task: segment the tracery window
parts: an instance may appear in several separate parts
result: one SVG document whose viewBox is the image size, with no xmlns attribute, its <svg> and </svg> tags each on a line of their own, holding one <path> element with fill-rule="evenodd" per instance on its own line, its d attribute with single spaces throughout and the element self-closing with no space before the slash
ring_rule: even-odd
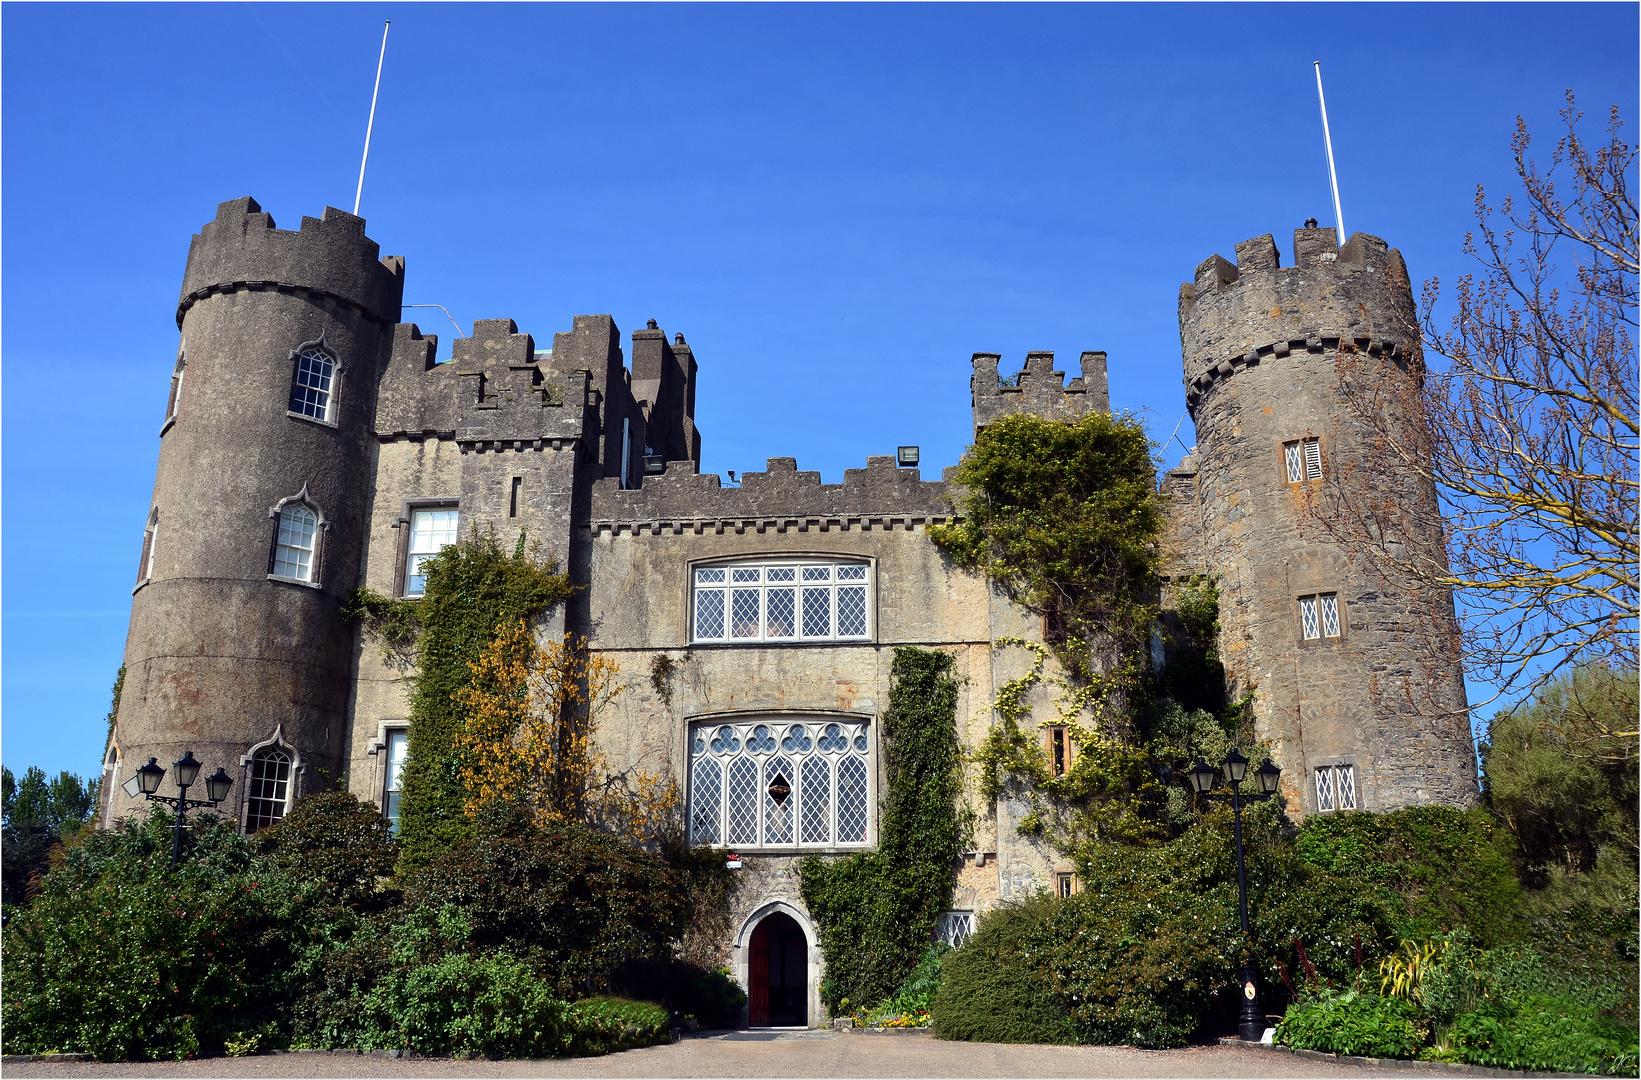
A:
<svg viewBox="0 0 1641 1080">
<path fill-rule="evenodd" d="M 700 723 L 690 733 L 691 768 L 688 815 L 691 843 L 754 848 L 824 848 L 866 844 L 871 813 L 870 742 L 867 722 L 816 722 L 805 720 L 797 722 Z"/>
<path fill-rule="evenodd" d="M 265 747 L 253 756 L 250 767 L 250 780 L 247 795 L 245 827 L 247 834 L 277 823 L 285 814 L 289 800 L 292 761 L 289 755 L 277 747 Z"/>
<path fill-rule="evenodd" d="M 870 572 L 868 563 L 809 559 L 764 563 L 740 563 L 696 567 L 693 578 L 693 639 L 698 642 L 865 640 L 870 636 Z"/>
<path fill-rule="evenodd" d="M 289 407 L 291 413 L 329 422 L 336 369 L 335 361 L 324 352 L 316 348 L 306 348 L 298 353 Z"/>
<path fill-rule="evenodd" d="M 319 521 L 313 510 L 300 502 L 287 504 L 280 512 L 273 570 L 275 576 L 306 582 L 313 582 L 316 537 Z"/>
</svg>

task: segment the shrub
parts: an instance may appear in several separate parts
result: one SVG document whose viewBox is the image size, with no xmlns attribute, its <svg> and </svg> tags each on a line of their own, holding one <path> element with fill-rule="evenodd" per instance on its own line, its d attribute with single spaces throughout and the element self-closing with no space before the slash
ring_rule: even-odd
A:
<svg viewBox="0 0 1641 1080">
<path fill-rule="evenodd" d="M 3 1025 L 6 1053 L 65 1051 L 89 1053 L 104 1061 L 180 1059 L 221 1049 L 228 1037 L 277 1019 L 288 1000 L 284 977 L 292 953 L 286 925 L 302 897 L 301 887 L 276 872 L 263 873 L 253 864 L 246 841 L 228 824 L 206 813 L 193 818 L 188 859 L 171 868 L 171 817 L 158 808 L 147 821 L 124 820 L 67 852 L 64 864 L 44 878 L 38 898 L 6 928 Z"/>
<path fill-rule="evenodd" d="M 1233 839 L 1225 811 L 1216 811 L 1173 841 L 1147 848 L 1091 850 L 1083 854 L 1084 891 L 1058 907 L 1042 944 L 1055 988 L 1070 1011 L 1080 1040 L 1160 1048 L 1185 1044 L 1200 1028 L 1235 1013 L 1242 955 Z M 1273 829 L 1244 820 L 1249 907 L 1256 956 L 1287 959 L 1291 970 L 1300 966 L 1294 941 L 1302 942 L 1319 977 L 1341 981 L 1352 978 L 1358 941 L 1370 956 L 1389 931 L 1382 911 L 1298 860 Z M 1274 967 L 1263 966 L 1267 995 L 1281 1001 Z"/>
<path fill-rule="evenodd" d="M 361 1049 L 407 1049 L 426 1054 L 455 1054 L 507 1057 L 543 1057 L 562 1053 L 570 1038 L 566 1004 L 554 996 L 550 985 L 516 957 L 503 954 L 452 953 L 426 964 L 392 972 L 370 992 L 363 1004 L 363 1012 L 375 1022 L 359 1030 L 354 1045 Z"/>
<path fill-rule="evenodd" d="M 610 997 L 595 997 L 575 1002 L 568 1007 L 569 1053 L 575 1056 L 597 1055 L 669 1042 L 671 1027 L 668 1011 L 655 1003 Z"/>
<path fill-rule="evenodd" d="M 1404 999 L 1359 993 L 1353 990 L 1340 992 L 1324 991 L 1312 999 L 1289 1007 L 1275 1034 L 1276 1041 L 1296 1048 L 1363 1056 L 1406 1058 L 1415 1056 L 1421 1044 L 1421 1033 L 1416 1023 L 1418 1011 L 1414 1004 Z"/>
<path fill-rule="evenodd" d="M 1523 894 L 1496 826 L 1484 810 L 1463 811 L 1439 806 L 1419 806 L 1393 812 L 1311 816 L 1300 828 L 1293 846 L 1302 860 L 1330 874 L 1372 889 L 1401 922 L 1401 936 L 1421 938 L 1461 926 L 1468 928 L 1478 945 L 1485 947 L 1520 938 L 1526 930 L 1517 913 Z"/>
<path fill-rule="evenodd" d="M 412 907 L 437 911 L 448 906 L 458 907 L 471 922 L 471 949 L 481 952 L 508 952 L 528 962 L 566 1001 L 602 984 L 619 963 L 634 958 L 661 956 L 683 928 L 691 909 L 683 878 L 662 859 L 584 825 L 563 823 L 534 827 L 522 811 L 502 803 L 490 803 L 475 821 L 475 835 L 405 881 L 405 900 Z"/>
<path fill-rule="evenodd" d="M 1075 1041 L 1070 1018 L 1055 994 L 1039 950 L 1042 930 L 1055 914 L 1058 901 L 1044 895 L 1000 906 L 982 916 L 975 934 L 960 948 L 945 956 L 941 980 L 932 1005 L 934 1034 L 943 1039 L 1004 1043 L 1070 1043 Z"/>
<path fill-rule="evenodd" d="M 264 864 L 285 872 L 299 880 L 313 880 L 326 901 L 361 911 L 381 907 L 386 900 L 377 887 L 378 879 L 392 874 L 398 851 L 385 817 L 374 807 L 345 792 L 335 791 L 311 795 L 300 800 L 281 822 L 252 836 L 252 849 L 262 856 Z"/>
<path fill-rule="evenodd" d="M 659 1004 L 681 1019 L 694 1018 L 702 1028 L 729 1028 L 737 1025 L 747 1004 L 746 994 L 726 968 L 707 969 L 694 963 L 676 959 L 641 959 L 625 962 L 613 972 L 609 981 L 612 990 L 627 997 Z"/>
<path fill-rule="evenodd" d="M 1621 1024 L 1599 1017 L 1589 1005 L 1568 998 L 1534 995 L 1513 1002 L 1493 1000 L 1474 1011 L 1457 1016 L 1447 1038 L 1451 1058 L 1476 1065 L 1507 1069 L 1635 1075 L 1637 1070 L 1637 1032 L 1634 1024 Z"/>
</svg>

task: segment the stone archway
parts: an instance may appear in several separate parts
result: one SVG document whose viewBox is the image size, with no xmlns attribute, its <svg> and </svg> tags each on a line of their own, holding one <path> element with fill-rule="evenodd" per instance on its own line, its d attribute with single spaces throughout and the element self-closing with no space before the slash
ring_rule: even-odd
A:
<svg viewBox="0 0 1641 1080">
<path fill-rule="evenodd" d="M 790 904 L 778 900 L 758 907 L 743 923 L 733 945 L 735 975 L 748 994 L 748 1026 L 817 1027 L 823 1015 L 819 994 L 821 967 L 817 935 L 805 912 Z"/>
</svg>

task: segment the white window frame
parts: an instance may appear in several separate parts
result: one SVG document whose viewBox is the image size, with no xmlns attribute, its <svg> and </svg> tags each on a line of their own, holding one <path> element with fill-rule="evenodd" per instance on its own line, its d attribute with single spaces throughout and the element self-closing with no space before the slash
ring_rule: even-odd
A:
<svg viewBox="0 0 1641 1080">
<path fill-rule="evenodd" d="M 1345 810 L 1355 810 L 1359 808 L 1358 787 L 1354 764 L 1348 763 L 1318 766 L 1314 771 L 1317 813 L 1330 813 Z"/>
<path fill-rule="evenodd" d="M 697 644 L 733 644 L 873 641 L 875 631 L 875 575 L 872 560 L 832 556 L 812 556 L 706 563 L 692 565 L 690 602 L 691 640 Z M 817 632 L 820 603 L 825 602 L 825 632 Z M 858 626 L 858 632 L 839 632 Z"/>
<path fill-rule="evenodd" d="M 937 924 L 936 936 L 938 940 L 954 948 L 960 947 L 974 934 L 975 914 L 973 910 L 950 910 L 942 913 Z"/>
<path fill-rule="evenodd" d="M 399 818 L 398 801 L 402 794 L 403 771 L 408 754 L 408 728 L 404 727 L 386 728 L 384 734 L 383 747 L 381 751 L 384 768 L 382 814 L 389 821 L 390 832 L 397 836 Z"/>
<path fill-rule="evenodd" d="M 1316 642 L 1342 639 L 1344 626 L 1343 607 L 1336 592 L 1305 595 L 1297 598 L 1299 609 L 1299 627 L 1302 640 L 1306 642 Z"/>
<path fill-rule="evenodd" d="M 277 521 L 277 528 L 272 576 L 288 580 L 311 584 L 316 580 L 320 525 L 320 517 L 316 510 L 302 502 L 293 502 L 281 508 Z"/>
<path fill-rule="evenodd" d="M 1319 437 L 1307 436 L 1283 444 L 1285 472 L 1287 483 L 1294 484 L 1320 479 L 1322 473 Z"/>
<path fill-rule="evenodd" d="M 449 504 L 437 506 L 413 506 L 409 508 L 406 523 L 406 551 L 401 590 L 401 595 L 406 598 L 419 598 L 425 594 L 425 575 L 418 572 L 422 563 L 458 541 L 460 533 L 459 507 Z M 418 519 L 422 519 L 429 526 L 418 533 Z"/>
<path fill-rule="evenodd" d="M 307 342 L 290 351 L 292 366 L 286 413 L 287 417 L 336 427 L 338 394 L 345 366 L 322 337 L 315 341 Z M 316 357 L 331 366 L 326 387 L 314 386 L 304 381 L 304 361 Z M 316 406 L 310 397 L 315 394 L 323 394 L 323 399 Z"/>
<path fill-rule="evenodd" d="M 686 819 L 691 844 L 728 848 L 733 851 L 818 851 L 859 850 L 875 843 L 876 797 L 873 724 L 861 717 L 795 715 L 741 719 L 713 718 L 692 722 L 688 731 L 689 768 Z M 790 792 L 778 803 L 769 790 L 778 773 L 786 782 Z M 751 772 L 750 786 L 738 799 L 733 779 Z M 824 812 L 815 810 L 817 786 L 826 784 Z M 855 793 L 846 801 L 845 784 Z"/>
<path fill-rule="evenodd" d="M 254 750 L 248 757 L 248 764 L 245 812 L 245 832 L 249 834 L 279 823 L 289 811 L 296 777 L 296 756 L 287 748 L 281 745 L 265 745 Z M 283 759 L 284 777 L 259 776 L 259 764 L 273 761 L 274 754 Z M 272 793 L 263 796 L 259 785 L 271 785 Z"/>
</svg>

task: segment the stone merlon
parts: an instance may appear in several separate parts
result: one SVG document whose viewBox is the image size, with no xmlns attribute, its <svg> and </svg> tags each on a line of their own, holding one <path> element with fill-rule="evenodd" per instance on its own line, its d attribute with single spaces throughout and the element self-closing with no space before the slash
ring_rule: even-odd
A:
<svg viewBox="0 0 1641 1080">
<path fill-rule="evenodd" d="M 1054 353 L 1045 351 L 1029 352 L 1024 367 L 1005 385 L 999 377 L 1000 354 L 976 353 L 972 357 L 971 398 L 975 434 L 1001 417 L 1010 414 L 1027 413 L 1058 421 L 1073 421 L 1094 412 L 1109 412 L 1109 396 L 1107 376 L 1107 356 L 1106 352 L 1086 351 L 1081 354 L 1082 374 L 1066 383 L 1064 372 L 1054 371 Z"/>
<path fill-rule="evenodd" d="M 1282 268 L 1273 236 L 1269 234 L 1237 244 L 1235 265 L 1215 254 L 1197 267 L 1194 280 L 1179 287 L 1179 316 L 1187 400 L 1192 409 L 1207 386 L 1243 367 L 1297 351 L 1331 349 L 1341 343 L 1374 353 L 1388 353 L 1406 363 L 1416 357 L 1419 333 L 1402 255 L 1377 237 L 1358 232 L 1341 248 L 1336 248 L 1333 228 L 1294 230 L 1294 266 Z"/>
</svg>

